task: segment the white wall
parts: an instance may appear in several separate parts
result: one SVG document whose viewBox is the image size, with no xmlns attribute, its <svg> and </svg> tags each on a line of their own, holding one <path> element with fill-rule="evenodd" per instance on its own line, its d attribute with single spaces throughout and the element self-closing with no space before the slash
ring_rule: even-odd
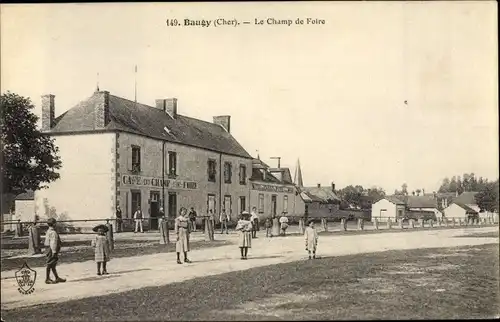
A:
<svg viewBox="0 0 500 322">
<path fill-rule="evenodd" d="M 35 210 L 42 220 L 46 218 L 48 214 L 45 204 L 57 214 L 59 219 L 65 218 L 70 220 L 83 219 L 96 219 L 113 218 L 115 210 L 115 189 L 116 185 L 115 172 L 115 163 L 116 133 L 93 133 L 86 134 L 55 136 L 55 145 L 59 147 L 59 153 L 62 163 L 62 167 L 59 171 L 61 178 L 49 184 L 47 189 L 38 190 L 35 194 Z M 78 226 L 93 226 L 95 223 L 79 223 Z"/>
<path fill-rule="evenodd" d="M 444 213 L 447 218 L 459 218 L 463 219 L 467 218 L 466 212 L 467 211 L 456 204 L 451 204 L 451 205 L 444 209 Z"/>
<path fill-rule="evenodd" d="M 397 215 L 396 209 L 397 209 L 396 205 L 386 199 L 382 199 L 377 202 L 373 204 L 372 205 L 372 220 L 373 222 L 374 218 L 380 219 L 382 215 L 383 219 L 388 217 L 391 218 L 396 218 L 396 213 Z M 385 209 L 387 211 L 382 211 Z"/>
<path fill-rule="evenodd" d="M 15 203 L 15 212 L 16 218 L 17 220 L 21 220 L 23 222 L 30 222 L 34 220 L 35 216 L 35 204 L 34 200 L 16 200 Z"/>
</svg>

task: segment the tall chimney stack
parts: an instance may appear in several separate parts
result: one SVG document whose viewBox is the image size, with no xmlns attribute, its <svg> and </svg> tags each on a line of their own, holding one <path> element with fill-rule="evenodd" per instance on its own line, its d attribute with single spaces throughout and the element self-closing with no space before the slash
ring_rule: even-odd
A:
<svg viewBox="0 0 500 322">
<path fill-rule="evenodd" d="M 332 192 L 335 192 L 335 185 L 332 181 L 331 185 L 332 189 Z"/>
<path fill-rule="evenodd" d="M 54 126 L 55 114 L 55 95 L 52 94 L 42 95 L 42 131 L 50 131 L 53 126 Z"/>
<path fill-rule="evenodd" d="M 109 122 L 109 91 L 100 91 L 93 94 L 97 96 L 97 101 L 94 107 L 94 129 L 101 129 L 105 127 Z"/>
<path fill-rule="evenodd" d="M 321 186 L 320 182 L 319 184 L 318 182 L 317 187 L 320 188 Z"/>
<path fill-rule="evenodd" d="M 228 115 L 223 115 L 221 116 L 214 116 L 213 119 L 213 123 L 222 126 L 229 134 L 230 132 L 230 116 Z"/>
</svg>

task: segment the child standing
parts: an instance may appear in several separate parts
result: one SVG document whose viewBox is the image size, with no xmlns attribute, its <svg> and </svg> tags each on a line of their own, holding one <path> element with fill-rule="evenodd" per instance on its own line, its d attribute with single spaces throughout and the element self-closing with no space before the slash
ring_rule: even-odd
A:
<svg viewBox="0 0 500 322">
<path fill-rule="evenodd" d="M 59 254 L 62 245 L 61 240 L 59 235 L 55 229 L 56 225 L 56 220 L 53 218 L 49 218 L 47 221 L 49 228 L 47 232 L 44 245 L 47 247 L 47 251 L 46 255 L 47 259 L 46 274 L 46 279 L 45 283 L 50 284 L 61 283 L 66 282 L 66 279 L 60 278 L 57 272 L 56 267 L 59 258 Z M 56 280 L 50 280 L 50 274 L 51 270 Z"/>
<path fill-rule="evenodd" d="M 108 274 L 106 264 L 110 259 L 110 251 L 109 242 L 107 238 L 106 233 L 108 230 L 107 226 L 103 225 L 99 225 L 92 229 L 98 233 L 95 238 L 92 242 L 92 246 L 94 247 L 95 253 L 95 260 L 97 264 L 97 275 L 107 275 Z M 102 274 L 101 273 L 101 265 L 102 267 Z"/>
<path fill-rule="evenodd" d="M 240 236 L 239 237 L 239 245 L 241 253 L 241 259 L 246 261 L 248 252 L 248 248 L 251 248 L 252 236 L 252 224 L 250 220 L 250 214 L 244 210 L 235 230 L 239 231 Z"/>
<path fill-rule="evenodd" d="M 266 233 L 266 237 L 272 237 L 272 223 L 270 219 L 271 218 L 267 218 L 265 222 Z"/>
<path fill-rule="evenodd" d="M 311 253 L 314 260 L 315 256 L 317 247 L 318 238 L 318 234 L 314 226 L 314 221 L 310 220 L 304 234 L 305 238 L 306 247 L 306 251 L 308 251 L 309 257 L 310 260 L 311 258 Z"/>
</svg>

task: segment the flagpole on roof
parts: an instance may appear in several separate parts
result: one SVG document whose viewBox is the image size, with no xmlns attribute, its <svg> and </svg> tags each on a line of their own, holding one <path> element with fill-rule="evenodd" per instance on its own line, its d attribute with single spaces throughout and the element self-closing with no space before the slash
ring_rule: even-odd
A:
<svg viewBox="0 0 500 322">
<path fill-rule="evenodd" d="M 135 73 L 134 78 L 135 82 L 135 86 L 134 90 L 135 88 L 134 102 L 137 103 L 137 65 L 135 65 Z"/>
</svg>

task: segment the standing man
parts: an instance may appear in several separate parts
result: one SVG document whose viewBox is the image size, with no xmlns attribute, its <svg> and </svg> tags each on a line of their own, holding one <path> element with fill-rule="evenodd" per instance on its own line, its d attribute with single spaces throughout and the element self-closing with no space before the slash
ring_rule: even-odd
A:
<svg viewBox="0 0 500 322">
<path fill-rule="evenodd" d="M 45 283 L 48 284 L 62 283 L 67 281 L 64 279 L 59 277 L 56 268 L 58 261 L 58 256 L 61 249 L 61 240 L 59 235 L 55 229 L 56 225 L 56 220 L 53 218 L 49 218 L 47 222 L 49 228 L 47 232 L 44 245 L 47 247 L 47 251 L 46 255 L 47 259 L 46 274 L 46 279 Z M 50 274 L 51 270 L 56 280 L 50 280 Z"/>
<path fill-rule="evenodd" d="M 140 232 L 143 233 L 143 225 L 142 221 L 143 219 L 143 215 L 141 210 L 140 207 L 137 207 L 137 209 L 133 216 L 135 221 L 135 231 L 133 232 L 137 233 L 138 231 L 139 226 L 140 228 Z"/>
<path fill-rule="evenodd" d="M 189 222 L 191 226 L 191 230 L 190 231 L 196 232 L 196 220 L 197 214 L 193 207 L 191 207 L 188 217 L 189 217 Z"/>
<path fill-rule="evenodd" d="M 122 232 L 123 230 L 122 213 L 122 211 L 119 204 L 118 206 L 117 204 L 116 209 L 116 232 Z"/>
<path fill-rule="evenodd" d="M 252 238 L 256 238 L 256 234 L 259 226 L 259 220 L 256 207 L 252 207 L 252 210 L 250 220 L 252 224 Z"/>
<path fill-rule="evenodd" d="M 227 235 L 228 233 L 228 221 L 229 219 L 226 213 L 225 209 L 222 209 L 221 215 L 220 216 L 221 230 L 221 234 L 223 234 L 225 229 Z"/>
</svg>

